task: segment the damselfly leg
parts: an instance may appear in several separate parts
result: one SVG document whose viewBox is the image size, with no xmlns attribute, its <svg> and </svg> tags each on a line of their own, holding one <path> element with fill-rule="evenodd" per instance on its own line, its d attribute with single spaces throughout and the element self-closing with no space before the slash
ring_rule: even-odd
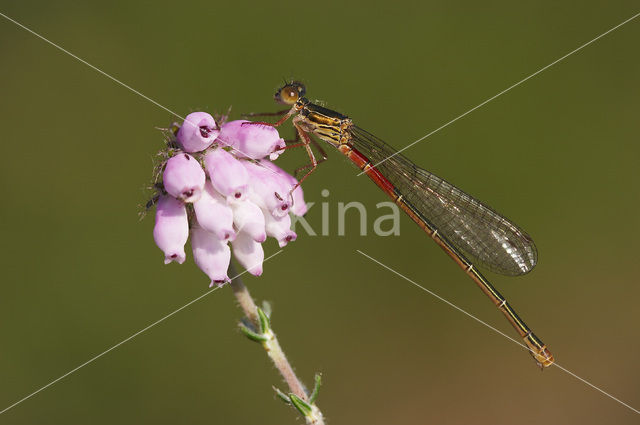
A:
<svg viewBox="0 0 640 425">
<path fill-rule="evenodd" d="M 272 112 L 265 112 L 255 113 L 253 112 L 241 114 L 241 117 L 244 118 L 264 117 L 271 116 L 281 116 L 289 112 L 290 108 L 288 108 L 283 110 Z"/>
</svg>

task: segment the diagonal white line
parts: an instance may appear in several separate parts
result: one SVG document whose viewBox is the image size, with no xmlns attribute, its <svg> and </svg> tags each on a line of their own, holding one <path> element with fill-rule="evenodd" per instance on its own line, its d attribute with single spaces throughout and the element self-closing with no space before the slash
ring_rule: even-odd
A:
<svg viewBox="0 0 640 425">
<path fill-rule="evenodd" d="M 37 37 L 56 48 L 70 56 L 103 75 L 134 93 L 184 121 L 183 117 L 157 102 L 114 77 L 89 63 L 53 42 L 15 20 L 0 12 L 0 16 L 1 16 Z"/>
<path fill-rule="evenodd" d="M 454 304 L 402 274 L 374 258 L 359 250 L 355 250 L 360 254 L 400 277 L 422 290 L 426 292 L 473 319 L 513 342 L 530 351 L 530 349 L 520 342 L 511 337 L 480 319 L 463 309 Z M 640 411 L 636 409 L 598 387 L 565 368 L 554 362 L 553 365 L 596 390 L 638 414 L 640 414 Z"/>
<path fill-rule="evenodd" d="M 565 368 L 555 362 L 553 365 L 582 382 L 596 390 L 614 400 L 638 414 L 640 414 L 640 411 L 625 403 L 612 395 L 608 393 L 586 380 Z"/>
<path fill-rule="evenodd" d="M 190 121 L 185 121 L 185 118 L 152 99 L 128 85 L 102 70 L 91 64 L 67 50 L 36 32 L 17 21 L 0 12 L 0 16 L 1 16 L 49 44 L 70 56 L 127 89 L 180 119 L 193 126 L 197 125 Z M 248 158 L 252 157 L 236 147 L 232 148 Z M 262 166 L 267 170 L 275 175 L 277 173 L 269 168 Z"/>
<path fill-rule="evenodd" d="M 443 302 L 466 315 L 474 320 L 491 329 L 497 333 L 517 344 L 529 351 L 531 350 L 525 345 L 482 320 L 468 312 L 430 290 L 420 285 L 414 281 L 365 253 L 360 250 L 356 250 L 357 252 L 386 269 L 388 270 L 426 292 Z"/>
<path fill-rule="evenodd" d="M 575 49 L 549 64 L 500 92 L 441 126 L 411 143 L 382 160 L 371 166 L 371 167 L 375 167 L 400 153 L 432 135 L 481 107 L 507 92 L 523 83 L 568 57 L 629 22 L 639 16 L 640 16 L 640 12 L 631 17 L 605 32 Z M 359 176 L 366 173 L 364 170 L 356 175 Z"/>
<path fill-rule="evenodd" d="M 113 350 L 167 319 L 189 306 L 210 294 L 221 287 L 215 287 L 158 320 L 149 325 L 90 359 L 54 380 L 28 395 L 12 404 L 0 411 L 0 415 L 6 412 L 12 408 L 25 401 L 42 391 L 87 365 L 93 362 Z M 281 253 L 283 249 L 273 254 L 263 260 L 265 262 Z M 232 278 L 232 280 L 237 278 L 247 272 L 247 269 Z"/>
</svg>

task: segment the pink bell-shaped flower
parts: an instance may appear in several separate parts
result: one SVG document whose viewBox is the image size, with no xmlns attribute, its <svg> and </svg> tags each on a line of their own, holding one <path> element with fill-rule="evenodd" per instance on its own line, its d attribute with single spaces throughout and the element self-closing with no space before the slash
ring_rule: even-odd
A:
<svg viewBox="0 0 640 425">
<path fill-rule="evenodd" d="M 276 217 L 282 217 L 288 214 L 291 203 L 291 199 L 290 192 L 291 186 L 285 179 L 275 172 L 259 164 L 244 160 L 243 164 L 249 173 L 250 179 L 250 186 L 249 197 L 252 201 L 271 214 Z"/>
<path fill-rule="evenodd" d="M 216 122 L 210 114 L 203 112 L 195 112 L 190 114 L 186 117 L 184 122 L 178 131 L 176 138 L 178 143 L 185 152 L 199 152 L 204 150 L 210 146 L 216 139 L 219 134 L 219 131 Z"/>
<path fill-rule="evenodd" d="M 204 158 L 205 166 L 207 172 L 215 189 L 230 201 L 240 201 L 245 199 L 248 186 L 249 175 L 244 167 L 238 159 L 222 148 L 218 148 L 207 153 Z"/>
<path fill-rule="evenodd" d="M 181 153 L 172 157 L 167 161 L 163 175 L 163 184 L 166 191 L 172 196 L 185 202 L 194 202 L 200 198 L 205 183 L 206 177 L 204 171 L 198 161 L 190 155 L 185 153 Z"/>
<path fill-rule="evenodd" d="M 233 211 L 226 201 L 213 187 L 211 182 L 207 181 L 201 196 L 199 200 L 193 203 L 195 213 L 198 222 L 202 228 L 212 233 L 222 241 L 232 240 L 236 237 L 236 233 L 233 228 Z"/>
<path fill-rule="evenodd" d="M 244 268 L 250 273 L 255 276 L 259 276 L 263 273 L 262 263 L 264 260 L 264 252 L 261 243 L 255 241 L 251 236 L 241 231 L 232 243 L 233 253 L 235 257 Z"/>
<path fill-rule="evenodd" d="M 191 231 L 191 242 L 195 263 L 211 280 L 210 287 L 216 284 L 220 286 L 227 282 L 230 282 L 227 272 L 230 261 L 230 250 L 227 241 L 222 241 L 214 234 L 198 226 L 194 226 Z"/>
<path fill-rule="evenodd" d="M 233 220 L 238 233 L 244 233 L 248 235 L 257 242 L 261 243 L 266 240 L 265 217 L 260 207 L 249 200 L 247 200 L 240 202 L 235 202 L 230 205 L 233 210 Z"/>
<path fill-rule="evenodd" d="M 185 261 L 186 257 L 184 246 L 188 238 L 189 230 L 188 219 L 186 209 L 184 203 L 168 195 L 161 195 L 156 206 L 156 215 L 155 224 L 153 232 L 154 239 L 157 245 L 165 254 L 165 264 L 175 261 L 181 264 Z"/>
<path fill-rule="evenodd" d="M 270 214 L 265 214 L 265 227 L 267 235 L 278 240 L 278 243 L 281 248 L 285 246 L 290 242 L 295 240 L 297 238 L 297 234 L 291 230 L 291 218 L 289 214 L 277 219 Z"/>
<path fill-rule="evenodd" d="M 239 155 L 253 159 L 260 159 L 275 154 L 275 158 L 285 146 L 284 140 L 279 135 L 277 130 L 271 126 L 256 124 L 245 124 L 251 122 L 244 120 L 238 120 L 225 123 L 221 128 L 218 139 L 221 143 L 232 147 L 237 151 Z"/>
<path fill-rule="evenodd" d="M 291 212 L 298 216 L 302 216 L 306 213 L 308 208 L 304 199 L 303 190 L 295 177 L 273 163 L 274 162 L 264 159 L 258 162 L 281 176 L 292 187 L 298 186 L 296 188 L 292 193 L 293 203 L 291 206 Z"/>
</svg>

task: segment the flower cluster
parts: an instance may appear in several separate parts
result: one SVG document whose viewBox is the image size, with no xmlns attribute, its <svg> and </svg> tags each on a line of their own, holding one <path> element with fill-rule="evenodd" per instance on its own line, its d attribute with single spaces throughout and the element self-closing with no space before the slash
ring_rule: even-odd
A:
<svg viewBox="0 0 640 425">
<path fill-rule="evenodd" d="M 166 154 L 168 158 L 161 166 L 161 180 L 157 185 L 161 191 L 157 200 L 156 219 L 153 234 L 155 242 L 165 255 L 165 264 L 175 261 L 181 264 L 187 259 L 184 248 L 190 234 L 193 255 L 196 265 L 211 278 L 211 285 L 222 285 L 230 280 L 227 273 L 231 255 L 230 242 L 235 257 L 250 273 L 257 276 L 261 275 L 264 256 L 262 244 L 268 236 L 276 239 L 281 247 L 297 238 L 292 230 L 290 213 L 303 216 L 307 208 L 297 180 L 272 162 L 283 152 L 285 144 L 275 128 L 262 125 L 247 125 L 248 121 L 240 120 L 225 123 L 219 128 L 212 116 L 203 112 L 194 112 L 187 116 L 184 123 L 175 133 L 175 140 L 171 140 Z"/>
</svg>

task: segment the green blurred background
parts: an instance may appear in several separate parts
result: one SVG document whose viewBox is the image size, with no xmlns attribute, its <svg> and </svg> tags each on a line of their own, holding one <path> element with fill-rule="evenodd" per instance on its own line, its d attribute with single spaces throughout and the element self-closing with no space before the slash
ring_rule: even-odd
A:
<svg viewBox="0 0 640 425">
<path fill-rule="evenodd" d="M 193 110 L 242 112 L 276 110 L 271 95 L 285 77 L 306 81 L 309 97 L 349 115 L 363 127 L 401 147 L 431 131 L 640 11 L 636 1 L 587 2 L 265 2 L 73 1 L 3 1 L 1 11 L 183 116 Z M 207 278 L 193 263 L 165 266 L 152 238 L 153 216 L 140 222 L 137 215 L 162 137 L 154 127 L 168 125 L 174 117 L 4 19 L 0 19 L 0 106 L 5 152 L 0 169 L 2 189 L 0 411 L 207 291 Z M 322 220 L 319 202 L 330 202 L 331 237 L 303 235 L 266 265 L 263 277 L 244 279 L 256 298 L 273 301 L 273 325 L 299 375 L 309 384 L 315 372 L 322 372 L 325 383 L 318 402 L 331 424 L 541 424 L 638 423 L 639 416 L 555 367 L 541 373 L 521 348 L 356 253 L 360 249 L 513 337 L 515 332 L 466 276 L 409 219 L 402 217 L 400 237 L 359 236 L 357 214 L 350 214 L 345 237 L 337 236 L 337 202 L 361 201 L 376 218 L 375 204 L 385 199 L 378 189 L 333 151 L 329 160 L 304 186 L 307 200 L 316 202 L 306 219 L 318 230 Z M 533 273 L 517 279 L 487 274 L 555 354 L 558 363 L 639 409 L 640 403 L 638 251 L 640 247 L 638 145 L 640 98 L 640 18 L 622 27 L 406 151 L 419 164 L 444 177 L 511 217 L 536 239 L 540 261 Z M 261 349 L 240 335 L 235 325 L 241 315 L 228 287 L 215 292 L 1 415 L 1 424 L 137 423 L 170 424 L 294 424 L 302 421 L 273 395 L 271 385 L 285 386 Z M 291 151 L 278 162 L 290 170 L 305 162 L 304 151 Z M 278 249 L 272 240 L 266 246 L 267 256 Z"/>
</svg>

